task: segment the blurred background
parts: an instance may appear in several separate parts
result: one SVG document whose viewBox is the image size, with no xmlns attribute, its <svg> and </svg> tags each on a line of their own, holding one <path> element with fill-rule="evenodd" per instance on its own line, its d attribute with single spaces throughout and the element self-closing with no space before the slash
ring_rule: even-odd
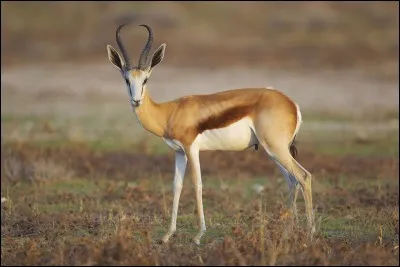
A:
<svg viewBox="0 0 400 267">
<path fill-rule="evenodd" d="M 168 57 L 165 64 L 171 65 L 196 67 L 259 66 L 277 69 L 292 69 L 296 71 L 328 69 L 358 69 L 376 77 L 397 79 L 398 45 L 398 2 L 366 1 L 362 2 L 293 2 L 289 1 L 279 2 L 185 2 L 154 1 L 150 2 L 118 2 L 113 1 L 91 2 L 22 2 L 2 2 L 2 64 L 33 62 L 77 61 L 84 62 L 92 61 L 104 62 L 104 48 L 107 43 L 115 43 L 114 33 L 117 26 L 127 18 L 133 19 L 137 24 L 147 23 L 154 29 L 156 43 L 166 42 L 168 46 Z M 124 38 L 129 44 L 131 55 L 138 55 L 146 37 L 146 31 L 138 27 L 132 27 L 131 33 L 124 34 Z"/>
<path fill-rule="evenodd" d="M 151 95 L 157 101 L 166 101 L 188 94 L 203 94 L 235 88 L 272 86 L 288 94 L 300 104 L 306 128 L 351 129 L 364 137 L 366 130 L 357 130 L 362 122 L 374 121 L 362 129 L 396 127 L 398 116 L 398 97 L 399 15 L 397 2 L 232 2 L 72 2 L 39 2 L 1 2 L 1 8 L 2 120 L 3 138 L 15 140 L 34 138 L 30 136 L 41 123 L 32 123 L 39 118 L 50 129 L 59 129 L 60 139 L 72 135 L 81 138 L 88 138 L 96 132 L 113 131 L 131 141 L 130 132 L 142 134 L 130 109 L 125 87 L 119 73 L 108 61 L 106 45 L 110 44 L 117 48 L 115 34 L 116 27 L 128 18 L 138 25 L 144 23 L 152 27 L 155 37 L 153 51 L 163 42 L 167 43 L 166 55 L 162 63 L 153 74 L 149 84 Z M 147 32 L 141 27 L 132 26 L 124 31 L 123 38 L 135 63 L 147 39 Z M 100 120 L 95 129 L 85 121 Z M 345 125 L 337 120 L 342 122 L 355 119 L 356 123 Z M 75 126 L 62 129 L 71 123 Z M 14 116 L 19 116 L 15 125 Z M 113 128 L 111 122 L 119 126 Z"/>
<path fill-rule="evenodd" d="M 116 27 L 128 18 L 138 25 L 144 23 L 152 27 L 155 37 L 153 51 L 163 42 L 167 43 L 166 55 L 163 62 L 152 75 L 149 86 L 152 97 L 157 101 L 166 101 L 188 94 L 203 94 L 235 88 L 272 86 L 286 93 L 300 104 L 306 129 L 349 129 L 364 137 L 368 129 L 396 128 L 398 117 L 398 97 L 399 15 L 397 2 L 191 2 L 40 2 L 1 2 L 1 9 L 2 119 L 3 139 L 20 140 L 34 139 L 46 133 L 34 134 L 41 127 L 53 129 L 58 138 L 93 138 L 99 141 L 108 138 L 93 137 L 111 131 L 132 142 L 131 133 L 145 133 L 138 125 L 129 106 L 125 86 L 118 71 L 108 62 L 106 44 L 116 47 L 115 34 Z M 141 27 L 132 26 L 122 33 L 132 59 L 135 63 L 147 39 L 147 32 Z"/>
</svg>

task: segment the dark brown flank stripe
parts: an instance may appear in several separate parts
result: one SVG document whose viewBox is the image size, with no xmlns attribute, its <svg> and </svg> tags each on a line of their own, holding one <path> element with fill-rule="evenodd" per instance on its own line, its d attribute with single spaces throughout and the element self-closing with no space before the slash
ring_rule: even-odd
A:
<svg viewBox="0 0 400 267">
<path fill-rule="evenodd" d="M 200 122 L 197 126 L 198 133 L 201 133 L 207 130 L 215 129 L 220 128 L 226 127 L 238 121 L 251 113 L 252 109 L 252 105 L 247 105 L 245 106 L 233 107 L 222 112 L 214 116 L 211 116 L 204 120 Z"/>
</svg>

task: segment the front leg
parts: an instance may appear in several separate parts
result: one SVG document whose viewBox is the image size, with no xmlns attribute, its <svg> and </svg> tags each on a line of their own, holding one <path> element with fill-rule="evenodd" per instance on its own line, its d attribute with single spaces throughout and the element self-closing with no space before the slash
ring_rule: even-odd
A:
<svg viewBox="0 0 400 267">
<path fill-rule="evenodd" d="M 174 196 L 173 201 L 172 216 L 170 228 L 168 232 L 166 233 L 162 239 L 164 243 L 168 242 L 169 238 L 173 235 L 176 230 L 176 223 L 180 196 L 183 185 L 184 176 L 187 163 L 187 158 L 184 152 L 182 151 L 176 151 L 175 156 L 175 171 L 173 187 Z"/>
<path fill-rule="evenodd" d="M 195 147 L 191 146 L 187 151 L 189 151 L 188 156 L 191 167 L 193 183 L 195 188 L 197 205 L 197 209 L 199 221 L 199 227 L 200 229 L 198 233 L 194 238 L 193 241 L 198 245 L 200 244 L 200 240 L 206 230 L 204 214 L 203 210 L 202 193 L 202 184 L 200 164 L 199 157 L 199 149 Z"/>
</svg>

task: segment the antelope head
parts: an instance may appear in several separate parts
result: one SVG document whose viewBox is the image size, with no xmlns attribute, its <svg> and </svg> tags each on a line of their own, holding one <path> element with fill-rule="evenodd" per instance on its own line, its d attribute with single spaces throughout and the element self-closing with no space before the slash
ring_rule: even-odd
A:
<svg viewBox="0 0 400 267">
<path fill-rule="evenodd" d="M 140 56 L 138 65 L 134 67 L 132 66 L 126 50 L 123 44 L 120 36 L 120 32 L 123 27 L 130 23 L 126 23 L 119 26 L 116 31 L 116 41 L 122 53 L 122 57 L 111 45 L 107 45 L 108 57 L 110 61 L 120 72 L 126 83 L 131 105 L 136 108 L 142 104 L 144 96 L 145 87 L 149 77 L 153 69 L 157 65 L 163 60 L 165 51 L 166 44 L 164 42 L 153 54 L 150 61 L 148 59 L 149 54 L 153 40 L 153 34 L 151 28 L 147 25 L 138 25 L 145 27 L 149 34 L 147 42 Z"/>
</svg>

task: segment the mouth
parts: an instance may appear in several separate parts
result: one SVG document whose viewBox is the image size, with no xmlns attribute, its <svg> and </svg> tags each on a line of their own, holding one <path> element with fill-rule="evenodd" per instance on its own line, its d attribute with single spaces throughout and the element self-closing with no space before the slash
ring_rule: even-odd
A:
<svg viewBox="0 0 400 267">
<path fill-rule="evenodd" d="M 141 101 L 136 101 L 132 100 L 131 103 L 132 106 L 136 108 L 139 107 Z"/>
</svg>

